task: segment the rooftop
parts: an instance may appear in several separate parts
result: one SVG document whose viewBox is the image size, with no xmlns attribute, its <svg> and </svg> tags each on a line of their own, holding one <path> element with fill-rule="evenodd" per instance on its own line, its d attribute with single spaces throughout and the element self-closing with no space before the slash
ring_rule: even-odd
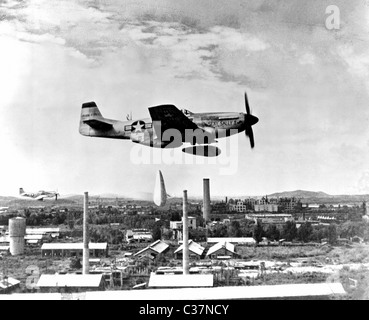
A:
<svg viewBox="0 0 369 320">
<path fill-rule="evenodd" d="M 164 242 L 160 240 L 157 240 L 145 248 L 134 254 L 135 256 L 140 254 L 148 250 L 149 249 L 151 249 L 157 252 L 157 253 L 161 253 L 165 251 L 169 246 L 169 245 Z"/>
<path fill-rule="evenodd" d="M 103 275 L 101 274 L 91 274 L 83 275 L 71 274 L 67 274 L 63 275 L 59 274 L 50 275 L 46 274 L 42 274 L 37 284 L 38 288 L 47 287 L 79 287 L 83 288 L 90 287 L 99 287 L 101 283 Z"/>
<path fill-rule="evenodd" d="M 41 250 L 83 250 L 83 244 L 82 242 L 80 243 L 44 243 L 41 248 Z M 103 250 L 107 250 L 108 244 L 106 243 L 89 243 L 89 249 L 95 250 L 96 249 Z"/>
<path fill-rule="evenodd" d="M 9 277 L 5 279 L 3 278 L 0 279 L 0 290 L 6 289 L 10 287 L 15 286 L 21 283 L 20 282 L 20 281 L 16 279 Z"/>
<path fill-rule="evenodd" d="M 199 244 L 193 241 L 194 240 L 189 240 L 189 251 L 190 251 L 201 256 L 201 255 L 205 249 L 204 247 L 203 247 Z M 173 253 L 177 253 L 182 251 L 183 249 L 183 243 L 182 245 Z"/>
<path fill-rule="evenodd" d="M 254 238 L 250 237 L 246 237 L 230 238 L 213 238 L 209 237 L 207 241 L 209 243 L 217 243 L 224 242 L 242 244 L 255 244 L 256 242 Z"/>
<path fill-rule="evenodd" d="M 226 242 L 220 242 L 211 247 L 207 253 L 207 257 L 208 256 L 212 254 L 223 248 L 224 248 L 228 251 L 233 253 L 236 254 L 235 250 L 235 246 L 233 244 Z"/>
<path fill-rule="evenodd" d="M 210 275 L 185 275 L 181 274 L 175 275 L 159 275 L 152 273 L 150 277 L 149 283 L 149 287 L 155 287 L 160 288 L 167 287 L 173 288 L 188 287 L 213 287 L 213 275 L 209 274 Z"/>
</svg>

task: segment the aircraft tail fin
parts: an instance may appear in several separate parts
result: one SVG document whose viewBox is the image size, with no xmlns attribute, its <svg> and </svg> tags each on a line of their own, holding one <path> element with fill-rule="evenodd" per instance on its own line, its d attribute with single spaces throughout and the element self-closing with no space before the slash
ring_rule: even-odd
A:
<svg viewBox="0 0 369 320">
<path fill-rule="evenodd" d="M 80 122 L 79 130 L 80 134 L 88 136 L 91 135 L 90 128 L 100 131 L 107 131 L 112 129 L 112 124 L 106 119 L 102 115 L 98 107 L 95 102 L 88 102 L 82 104 L 82 108 Z"/>
<path fill-rule="evenodd" d="M 23 189 L 24 188 L 19 188 L 19 193 L 20 195 L 24 193 L 25 193 Z"/>
</svg>

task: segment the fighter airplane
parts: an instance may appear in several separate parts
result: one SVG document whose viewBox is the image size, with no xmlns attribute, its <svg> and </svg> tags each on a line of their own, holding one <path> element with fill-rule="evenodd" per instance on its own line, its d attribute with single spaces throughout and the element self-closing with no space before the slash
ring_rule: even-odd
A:
<svg viewBox="0 0 369 320">
<path fill-rule="evenodd" d="M 180 110 L 175 106 L 170 104 L 149 107 L 150 118 L 134 120 L 127 116 L 128 121 L 123 121 L 104 118 L 98 108 L 95 102 L 91 102 L 83 103 L 80 120 L 79 133 L 84 136 L 132 140 L 132 142 L 156 148 L 176 148 L 180 147 L 185 143 L 189 143 L 192 145 L 181 150 L 187 153 L 209 157 L 220 155 L 220 149 L 210 144 L 216 143 L 218 138 L 228 137 L 232 135 L 240 133 L 244 131 L 250 142 L 251 148 L 255 147 L 254 137 L 252 126 L 256 124 L 259 119 L 251 114 L 248 98 L 246 92 L 244 93 L 246 113 L 230 112 L 222 112 L 194 113 L 185 109 Z"/>
<path fill-rule="evenodd" d="M 35 200 L 42 201 L 46 198 L 51 198 L 55 197 L 55 199 L 56 201 L 60 193 L 53 191 L 45 191 L 41 190 L 35 193 L 29 192 L 25 192 L 22 187 L 19 190 L 19 196 L 22 198 L 27 198 L 31 200 Z"/>
</svg>

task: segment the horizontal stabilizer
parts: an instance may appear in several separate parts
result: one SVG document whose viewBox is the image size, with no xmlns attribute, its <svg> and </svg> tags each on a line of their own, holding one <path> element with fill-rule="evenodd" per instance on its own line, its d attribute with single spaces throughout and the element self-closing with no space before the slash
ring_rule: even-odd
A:
<svg viewBox="0 0 369 320">
<path fill-rule="evenodd" d="M 109 123 L 105 122 L 101 120 L 95 119 L 92 119 L 88 120 L 82 121 L 86 124 L 95 129 L 103 131 L 108 131 L 112 129 L 113 127 L 113 125 Z"/>
</svg>

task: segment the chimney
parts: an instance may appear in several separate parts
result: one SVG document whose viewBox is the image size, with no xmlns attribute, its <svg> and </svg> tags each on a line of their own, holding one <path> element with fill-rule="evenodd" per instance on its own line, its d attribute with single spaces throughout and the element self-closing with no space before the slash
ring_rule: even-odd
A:
<svg viewBox="0 0 369 320">
<path fill-rule="evenodd" d="M 89 274 L 89 245 L 88 224 L 88 192 L 84 192 L 84 203 L 83 224 L 83 268 L 82 272 L 85 276 L 85 274 Z"/>
<path fill-rule="evenodd" d="M 184 190 L 183 193 L 183 275 L 188 275 L 189 273 L 189 240 L 188 225 L 188 221 L 187 194 L 187 190 Z"/>
<path fill-rule="evenodd" d="M 210 192 L 209 179 L 203 179 L 203 217 L 206 223 L 208 220 L 209 222 L 211 210 L 210 199 Z"/>
</svg>

